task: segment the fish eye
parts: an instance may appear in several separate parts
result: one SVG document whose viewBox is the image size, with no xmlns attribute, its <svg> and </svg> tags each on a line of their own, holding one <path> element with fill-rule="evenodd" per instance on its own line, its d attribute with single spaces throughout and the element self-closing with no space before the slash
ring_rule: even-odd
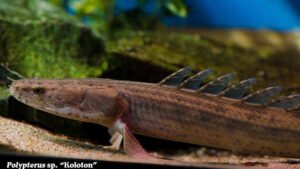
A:
<svg viewBox="0 0 300 169">
<path fill-rule="evenodd" d="M 41 95 L 45 93 L 45 89 L 40 87 L 35 87 L 37 88 L 33 88 L 33 93 L 39 95 Z"/>
</svg>

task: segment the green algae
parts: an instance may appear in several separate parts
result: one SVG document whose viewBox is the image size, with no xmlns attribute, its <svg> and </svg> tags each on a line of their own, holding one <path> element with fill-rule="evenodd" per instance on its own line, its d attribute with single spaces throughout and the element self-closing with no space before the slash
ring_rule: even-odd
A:
<svg viewBox="0 0 300 169">
<path fill-rule="evenodd" d="M 82 25 L 77 21 L 60 10 L 41 1 L 18 1 L 20 2 L 1 0 L 0 3 L 0 52 L 0 62 L 7 63 L 9 67 L 29 78 L 33 77 L 50 78 L 66 78 L 71 77 L 76 78 L 91 77 L 95 77 L 102 73 L 101 66 L 103 61 L 104 45 L 102 39 L 87 28 Z"/>
<path fill-rule="evenodd" d="M 7 88 L 5 87 L 1 87 L 0 85 L 0 100 L 2 100 L 7 99 L 10 95 L 10 94 Z"/>
<path fill-rule="evenodd" d="M 147 71 L 137 78 L 146 81 L 150 80 L 141 76 L 153 76 L 163 78 L 159 73 L 164 75 L 183 67 L 190 66 L 196 71 L 202 70 L 208 68 L 212 68 L 215 73 L 208 79 L 211 80 L 223 74 L 233 72 L 236 76 L 235 81 L 253 77 L 258 78 L 256 88 L 266 87 L 272 85 L 282 85 L 287 93 L 300 91 L 296 86 L 300 83 L 300 79 L 297 72 L 300 72 L 300 57 L 293 51 L 290 55 L 286 57 L 281 53 L 264 52 L 259 50 L 254 50 L 246 49 L 233 45 L 227 44 L 200 36 L 166 32 L 132 32 L 130 33 L 120 33 L 116 35 L 114 39 L 107 43 L 107 50 L 118 58 L 123 58 L 123 60 L 135 60 L 143 66 L 148 65 L 157 65 L 151 70 Z M 135 71 L 125 73 L 128 75 L 136 75 Z M 149 79 L 154 82 L 159 80 L 159 78 Z M 164 71 L 155 71 L 154 69 L 166 70 Z M 126 77 L 117 77 L 121 79 Z M 134 66 L 134 63 L 129 66 Z"/>
<path fill-rule="evenodd" d="M 10 96 L 10 94 L 7 88 L 5 87 L 1 87 L 0 85 L 0 114 L 3 115 L 8 115 L 8 99 Z"/>
</svg>

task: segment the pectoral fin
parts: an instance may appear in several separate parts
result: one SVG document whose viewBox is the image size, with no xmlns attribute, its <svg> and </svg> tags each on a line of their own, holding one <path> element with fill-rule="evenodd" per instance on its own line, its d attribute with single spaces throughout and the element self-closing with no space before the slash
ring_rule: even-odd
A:
<svg viewBox="0 0 300 169">
<path fill-rule="evenodd" d="M 130 156 L 137 158 L 147 159 L 152 158 L 150 159 L 154 158 L 152 157 L 147 153 L 139 142 L 131 132 L 127 126 L 125 124 L 124 126 L 124 149 L 125 153 L 129 155 Z"/>
<path fill-rule="evenodd" d="M 124 138 L 123 143 L 125 153 L 130 156 L 136 158 L 146 160 L 155 159 L 157 159 L 149 155 L 132 133 L 125 123 L 120 120 L 120 119 L 116 121 L 113 126 L 113 129 L 117 131 L 120 136 L 121 134 L 121 138 Z M 116 146 L 119 142 L 119 136 L 115 136 L 115 134 L 113 134 L 112 139 L 112 144 L 116 144 Z M 116 138 L 113 137 L 118 137 Z"/>
</svg>

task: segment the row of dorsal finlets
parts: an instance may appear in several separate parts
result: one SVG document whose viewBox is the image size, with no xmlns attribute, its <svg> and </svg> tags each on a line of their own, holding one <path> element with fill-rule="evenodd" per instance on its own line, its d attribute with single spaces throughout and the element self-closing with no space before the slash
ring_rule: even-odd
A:
<svg viewBox="0 0 300 169">
<path fill-rule="evenodd" d="M 234 85 L 230 85 L 231 82 L 234 76 L 232 73 L 224 75 L 214 80 L 202 85 L 204 79 L 212 73 L 212 69 L 207 69 L 189 77 L 188 76 L 192 70 L 189 66 L 188 68 L 183 68 L 173 73 L 165 78 L 159 82 L 159 85 L 164 85 L 171 86 L 175 87 L 179 89 L 186 89 L 204 93 L 208 93 L 229 98 L 235 99 L 239 99 L 247 103 L 249 103 L 285 109 L 291 111 L 300 109 L 300 94 L 292 95 L 283 97 L 276 100 L 272 100 L 273 97 L 279 94 L 281 90 L 280 86 L 269 87 L 255 92 L 250 94 L 246 95 L 251 87 L 255 84 L 256 80 L 255 78 L 246 79 Z"/>
</svg>

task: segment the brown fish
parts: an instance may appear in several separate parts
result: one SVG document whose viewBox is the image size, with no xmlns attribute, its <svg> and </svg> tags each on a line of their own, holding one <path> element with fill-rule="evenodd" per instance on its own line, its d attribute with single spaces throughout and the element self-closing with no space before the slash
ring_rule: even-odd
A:
<svg viewBox="0 0 300 169">
<path fill-rule="evenodd" d="M 123 137 L 125 152 L 130 155 L 136 157 L 150 157 L 135 138 L 132 133 L 163 139 L 225 149 L 237 152 L 277 156 L 294 157 L 300 157 L 300 116 L 296 114 L 300 105 L 300 95 L 294 95 L 271 101 L 272 97 L 280 91 L 281 87 L 270 87 L 246 96 L 248 89 L 254 84 L 255 79 L 244 80 L 234 86 L 229 84 L 234 75 L 228 74 L 202 86 L 202 80 L 212 72 L 208 69 L 188 78 L 191 68 L 184 68 L 172 74 L 157 84 L 103 79 L 65 79 L 61 80 L 31 79 L 16 80 L 11 84 L 10 91 L 13 96 L 20 101 L 33 107 L 52 114 L 81 121 L 95 123 L 108 127 L 112 135 L 111 142 L 114 148 L 119 148 Z"/>
</svg>

